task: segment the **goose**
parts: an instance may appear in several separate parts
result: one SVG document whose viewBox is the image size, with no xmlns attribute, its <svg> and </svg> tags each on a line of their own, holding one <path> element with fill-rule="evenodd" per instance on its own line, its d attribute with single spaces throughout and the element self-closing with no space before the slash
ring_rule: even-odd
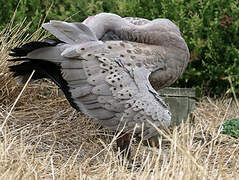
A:
<svg viewBox="0 0 239 180">
<path fill-rule="evenodd" d="M 123 152 L 128 152 L 127 157 L 131 154 L 129 145 L 133 130 L 135 134 L 142 134 L 144 141 L 158 134 L 158 132 L 154 126 L 164 129 L 170 126 L 171 118 L 171 114 L 169 108 L 159 95 L 156 90 L 170 85 L 177 80 L 184 71 L 189 61 L 189 51 L 186 43 L 182 37 L 179 28 L 169 20 L 161 18 L 150 21 L 150 20 L 139 18 L 123 18 L 118 15 L 110 13 L 101 13 L 90 17 L 81 23 L 77 22 L 72 23 L 55 20 L 43 24 L 43 28 L 55 36 L 55 39 L 48 38 L 41 42 L 37 41 L 27 43 L 21 46 L 12 49 L 10 55 L 15 58 L 7 60 L 9 61 L 22 63 L 10 66 L 9 70 L 13 73 L 13 77 L 19 77 L 23 83 L 35 69 L 33 80 L 44 78 L 48 78 L 54 82 L 64 93 L 71 106 L 78 111 L 82 112 L 90 117 L 99 124 L 116 132 L 121 132 L 120 136 L 117 140 L 117 147 Z"/>
</svg>

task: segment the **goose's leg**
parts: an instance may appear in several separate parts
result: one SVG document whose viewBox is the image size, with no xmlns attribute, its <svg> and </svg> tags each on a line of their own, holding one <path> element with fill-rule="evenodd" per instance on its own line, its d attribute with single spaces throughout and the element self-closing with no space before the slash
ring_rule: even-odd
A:
<svg viewBox="0 0 239 180">
<path fill-rule="evenodd" d="M 130 146 L 130 142 L 132 135 L 131 133 L 124 133 L 122 132 L 116 141 L 117 143 L 117 148 L 121 149 L 120 150 L 121 153 L 122 151 L 123 158 L 126 157 L 127 157 L 128 161 L 130 158 L 131 153 Z"/>
</svg>

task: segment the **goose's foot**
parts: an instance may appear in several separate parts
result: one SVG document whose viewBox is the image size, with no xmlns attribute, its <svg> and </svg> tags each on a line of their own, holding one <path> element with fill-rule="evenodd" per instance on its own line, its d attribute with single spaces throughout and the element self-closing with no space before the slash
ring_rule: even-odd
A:
<svg viewBox="0 0 239 180">
<path fill-rule="evenodd" d="M 121 154 L 122 152 L 122 159 L 128 158 L 126 159 L 130 160 L 131 152 L 130 147 L 130 143 L 132 136 L 132 134 L 130 133 L 124 133 L 122 132 L 119 136 L 117 140 L 116 139 L 117 145 L 117 150 L 119 147 Z"/>
</svg>

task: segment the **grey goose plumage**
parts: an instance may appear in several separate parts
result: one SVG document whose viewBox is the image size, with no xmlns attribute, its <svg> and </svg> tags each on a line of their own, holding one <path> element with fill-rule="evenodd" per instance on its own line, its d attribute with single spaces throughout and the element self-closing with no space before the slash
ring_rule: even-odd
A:
<svg viewBox="0 0 239 180">
<path fill-rule="evenodd" d="M 182 74 L 186 67 L 189 60 L 189 52 L 186 44 L 177 26 L 167 19 L 158 19 L 151 21 L 145 19 L 135 18 L 122 18 L 118 15 L 107 13 L 101 13 L 87 19 L 82 23 L 69 23 L 61 21 L 51 21 L 42 26 L 56 37 L 56 40 L 46 38 L 45 42 L 33 42 L 26 44 L 21 47 L 13 49 L 11 55 L 17 57 L 11 61 L 23 61 L 23 63 L 11 66 L 10 71 L 14 72 L 14 76 L 28 76 L 34 68 L 36 71 L 32 79 L 46 78 L 50 78 L 62 89 L 71 105 L 76 109 L 88 115 L 104 126 L 113 130 L 121 130 L 125 131 L 132 130 L 137 125 L 136 133 L 141 133 L 143 125 L 144 140 L 158 134 L 148 121 L 160 128 L 170 125 L 171 116 L 167 106 L 162 100 L 153 87 L 162 88 L 171 84 Z"/>
</svg>

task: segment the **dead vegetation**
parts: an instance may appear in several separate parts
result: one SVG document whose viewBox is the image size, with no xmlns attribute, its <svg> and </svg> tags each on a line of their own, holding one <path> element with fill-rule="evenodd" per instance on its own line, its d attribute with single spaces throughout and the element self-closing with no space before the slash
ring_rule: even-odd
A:
<svg viewBox="0 0 239 180">
<path fill-rule="evenodd" d="M 0 92 L 0 179 L 120 179 L 222 179 L 237 179 L 239 176 L 239 140 L 220 134 L 222 123 L 228 118 L 238 116 L 239 111 L 232 99 L 227 99 L 213 100 L 209 98 L 205 98 L 198 102 L 194 114 L 194 119 L 190 122 L 186 122 L 172 129 L 170 134 L 166 134 L 162 135 L 163 132 L 159 132 L 163 137 L 158 148 L 152 148 L 142 145 L 142 143 L 134 140 L 132 145 L 133 153 L 132 158 L 134 162 L 129 164 L 126 160 L 123 165 L 119 163 L 119 154 L 115 149 L 114 134 L 94 124 L 91 119 L 76 111 L 69 105 L 64 97 L 59 97 L 57 87 L 52 83 L 47 80 L 36 81 L 29 84 L 24 88 L 23 86 L 18 86 L 16 80 L 11 77 L 7 70 L 9 63 L 5 61 L 8 57 L 8 50 L 14 46 L 21 44 L 25 41 L 38 38 L 39 33 L 33 36 L 22 39 L 25 29 L 19 25 L 13 28 L 10 26 L 0 33 L 1 44 L 0 47 L 0 84 L 1 82 Z"/>
</svg>

